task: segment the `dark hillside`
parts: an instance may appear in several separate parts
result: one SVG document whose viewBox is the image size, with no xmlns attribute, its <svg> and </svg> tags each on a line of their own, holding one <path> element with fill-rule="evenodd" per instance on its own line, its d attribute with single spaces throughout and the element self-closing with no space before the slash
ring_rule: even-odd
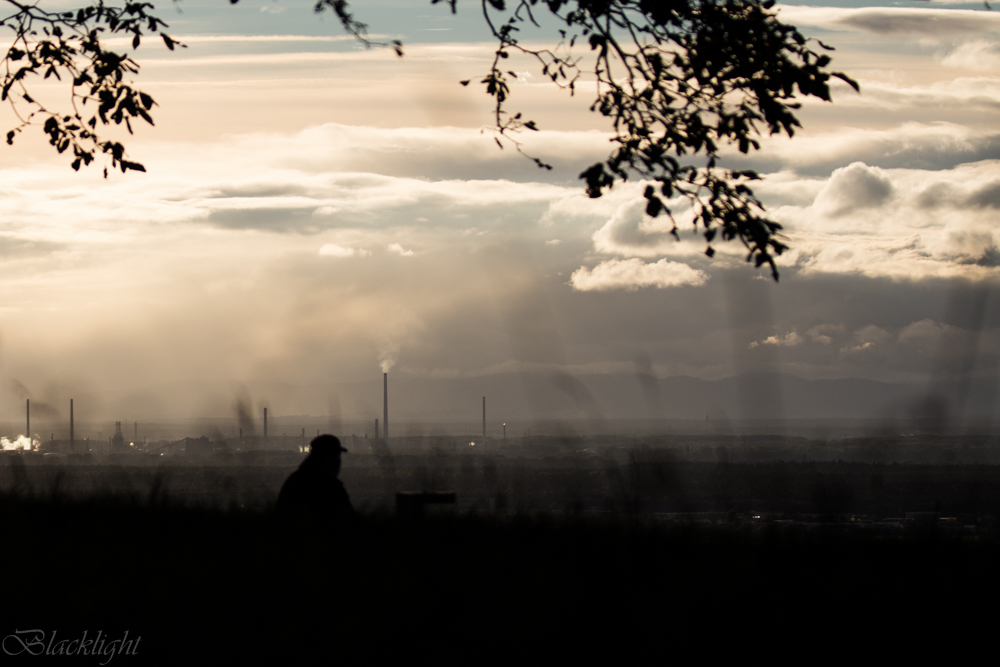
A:
<svg viewBox="0 0 1000 667">
<path fill-rule="evenodd" d="M 991 535 L 970 539 L 929 532 L 888 538 L 831 530 L 801 531 L 734 520 L 713 526 L 626 519 L 586 519 L 544 514 L 516 514 L 500 519 L 474 514 L 400 526 L 390 515 L 368 514 L 335 531 L 301 531 L 278 525 L 268 513 L 175 508 L 154 498 L 141 502 L 111 498 L 74 501 L 4 495 L 0 499 L 0 515 L 8 559 L 2 627 L 56 630 L 62 637 L 78 637 L 84 631 L 120 637 L 125 630 L 143 640 L 137 657 L 117 656 L 113 664 L 291 664 L 307 662 L 488 662 L 513 659 L 589 659 L 611 650 L 620 661 L 667 649 L 674 659 L 745 653 L 753 645 L 773 657 L 849 629 L 903 639 L 920 627 L 934 630 L 922 646 L 979 631 L 978 603 L 999 593 L 998 546 Z M 848 648 L 835 643 L 827 653 Z"/>
</svg>

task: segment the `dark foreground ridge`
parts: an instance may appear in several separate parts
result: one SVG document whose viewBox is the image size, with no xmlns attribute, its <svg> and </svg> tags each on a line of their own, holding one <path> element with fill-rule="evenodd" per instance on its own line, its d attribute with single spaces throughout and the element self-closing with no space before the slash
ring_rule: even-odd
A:
<svg viewBox="0 0 1000 667">
<path fill-rule="evenodd" d="M 977 636 L 990 617 L 982 605 L 1000 592 L 999 544 L 994 533 L 951 536 L 929 523 L 921 530 L 884 535 L 830 528 L 807 529 L 739 518 L 708 525 L 643 518 L 531 513 L 490 516 L 475 513 L 433 516 L 403 524 L 389 513 L 362 513 L 357 520 L 331 532 L 291 529 L 267 512 L 174 507 L 157 496 L 72 499 L 9 494 L 0 495 L 0 514 L 6 557 L 2 634 L 33 627 L 77 637 L 84 631 L 143 638 L 138 656 L 117 655 L 111 664 L 188 663 L 262 664 L 309 659 L 370 663 L 443 661 L 473 664 L 503 658 L 566 659 L 612 650 L 620 660 L 652 650 L 676 658 L 765 650 L 772 655 L 817 642 L 847 652 L 852 644 L 830 639 L 855 633 L 881 637 L 893 652 L 937 642 Z M 64 659 L 61 664 L 100 664 Z"/>
</svg>

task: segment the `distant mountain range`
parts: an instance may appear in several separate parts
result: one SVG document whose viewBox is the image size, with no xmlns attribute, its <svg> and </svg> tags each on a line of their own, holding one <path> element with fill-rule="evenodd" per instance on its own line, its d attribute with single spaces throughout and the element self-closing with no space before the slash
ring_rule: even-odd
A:
<svg viewBox="0 0 1000 667">
<path fill-rule="evenodd" d="M 994 414 L 996 383 L 973 382 L 966 386 L 956 383 L 925 385 L 881 382 L 855 378 L 810 381 L 795 376 L 769 373 L 740 375 L 719 380 L 706 380 L 685 376 L 661 378 L 637 374 L 609 374 L 578 376 L 536 373 L 495 375 L 472 378 L 428 379 L 389 375 L 390 416 L 406 421 L 475 421 L 481 415 L 483 395 L 487 397 L 487 416 L 491 423 L 497 420 L 565 420 L 680 419 L 686 420 L 765 419 L 830 419 L 987 418 Z M 382 382 L 331 384 L 327 389 L 344 405 L 351 397 L 366 396 L 373 418 L 381 415 Z"/>
</svg>

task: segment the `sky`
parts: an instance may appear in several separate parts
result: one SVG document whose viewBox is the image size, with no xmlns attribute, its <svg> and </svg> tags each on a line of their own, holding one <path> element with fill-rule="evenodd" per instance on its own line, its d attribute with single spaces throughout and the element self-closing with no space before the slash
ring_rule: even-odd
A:
<svg viewBox="0 0 1000 667">
<path fill-rule="evenodd" d="M 321 414 L 335 403 L 347 418 L 376 417 L 380 396 L 337 396 L 332 384 L 371 381 L 374 393 L 383 365 L 404 378 L 464 379 L 519 373 L 589 376 L 635 372 L 716 380 L 747 372 L 772 371 L 807 379 L 854 378 L 922 384 L 963 376 L 993 379 L 1000 354 L 1000 302 L 994 289 L 1000 264 L 997 217 L 1000 206 L 1000 13 L 973 2 L 778 4 L 781 19 L 836 48 L 832 66 L 859 81 L 861 93 L 836 82 L 831 103 L 804 99 L 795 138 L 764 137 L 761 150 L 746 157 L 726 148 L 722 164 L 756 169 L 765 177 L 755 190 L 788 236 L 779 283 L 745 264 L 741 245 L 719 242 L 715 259 L 704 256 L 704 240 L 687 230 L 675 241 L 663 220 L 644 217 L 641 182 L 621 183 L 601 199 L 588 200 L 576 174 L 609 153 L 606 119 L 590 111 L 587 85 L 572 97 L 545 81 L 535 63 L 513 58 L 512 104 L 542 129 L 523 138 L 525 151 L 554 165 L 549 172 L 493 141 L 490 100 L 475 82 L 486 71 L 493 48 L 476 3 L 459 1 L 457 14 L 422 0 L 356 0 L 353 11 L 376 39 L 402 39 L 406 56 L 358 46 L 332 18 L 297 0 L 182 0 L 157 6 L 186 48 L 172 52 L 151 38 L 134 55 L 142 67 L 135 83 L 156 98 L 155 127 L 140 127 L 126 146 L 147 173 L 73 172 L 35 130 L 0 152 L 0 420 L 17 420 L 28 396 L 62 417 L 72 396 L 96 418 L 123 420 L 230 414 L 236 397 L 246 393 L 278 414 Z M 38 94 L 55 103 L 66 91 L 47 81 Z M 552 25 L 546 24 L 526 40 L 552 44 Z"/>
</svg>

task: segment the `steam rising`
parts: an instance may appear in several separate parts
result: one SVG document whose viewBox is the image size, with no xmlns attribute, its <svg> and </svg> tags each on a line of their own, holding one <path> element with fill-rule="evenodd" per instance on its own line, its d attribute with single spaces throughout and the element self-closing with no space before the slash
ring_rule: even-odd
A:
<svg viewBox="0 0 1000 667">
<path fill-rule="evenodd" d="M 28 437 L 20 434 L 16 439 L 11 440 L 6 437 L 0 437 L 0 448 L 5 451 L 31 451 L 36 449 L 36 443 Z"/>
<path fill-rule="evenodd" d="M 399 347 L 398 343 L 389 342 L 383 344 L 379 350 L 378 356 L 380 367 L 383 373 L 388 373 L 391 368 L 395 363 L 399 352 Z"/>
</svg>

